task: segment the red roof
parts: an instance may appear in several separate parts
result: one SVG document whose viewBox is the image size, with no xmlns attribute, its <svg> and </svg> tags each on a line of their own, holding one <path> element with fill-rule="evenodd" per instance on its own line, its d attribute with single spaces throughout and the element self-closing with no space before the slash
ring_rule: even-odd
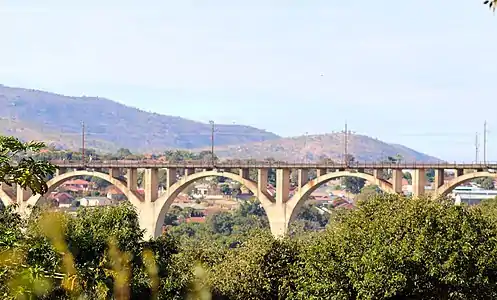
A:
<svg viewBox="0 0 497 300">
<path fill-rule="evenodd" d="M 70 180 L 65 182 L 65 183 L 62 184 L 64 185 L 89 185 L 90 183 L 88 181 L 80 179 L 73 179 L 75 180 Z"/>
<path fill-rule="evenodd" d="M 113 194 L 116 195 L 120 195 L 124 193 L 116 187 L 114 186 L 109 186 L 107 189 L 107 193 Z"/>
<path fill-rule="evenodd" d="M 83 188 L 74 186 L 61 186 L 62 190 L 68 191 L 79 192 L 83 190 Z"/>
<path fill-rule="evenodd" d="M 189 217 L 191 218 L 186 218 L 185 221 L 187 223 L 204 223 L 206 219 L 205 217 Z"/>
</svg>

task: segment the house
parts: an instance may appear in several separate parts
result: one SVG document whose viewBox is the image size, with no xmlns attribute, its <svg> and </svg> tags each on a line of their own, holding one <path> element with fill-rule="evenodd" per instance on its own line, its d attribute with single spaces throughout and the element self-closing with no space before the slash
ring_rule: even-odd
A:
<svg viewBox="0 0 497 300">
<path fill-rule="evenodd" d="M 320 192 L 315 192 L 310 195 L 310 200 L 314 200 L 316 202 L 322 202 L 331 201 L 331 198 L 329 194 Z"/>
<path fill-rule="evenodd" d="M 73 190 L 80 191 L 88 191 L 91 185 L 91 183 L 85 180 L 79 179 L 73 179 L 75 180 L 70 180 L 65 182 L 60 186 L 64 188 L 69 188 Z"/>
<path fill-rule="evenodd" d="M 109 199 L 117 201 L 121 201 L 126 200 L 126 197 L 123 192 L 114 186 L 109 186 L 106 191 L 106 197 Z"/>
<path fill-rule="evenodd" d="M 106 197 L 84 197 L 86 198 L 82 198 L 78 199 L 80 206 L 89 207 L 107 206 L 115 204 L 115 201 L 111 200 Z"/>
<path fill-rule="evenodd" d="M 207 184 L 197 184 L 199 185 L 195 185 L 194 190 L 193 196 L 196 197 L 203 197 L 207 196 L 210 189 L 210 186 Z"/>
<path fill-rule="evenodd" d="M 66 208 L 71 206 L 73 201 L 74 201 L 74 197 L 71 194 L 63 192 L 53 192 L 46 198 L 49 200 L 54 201 L 57 205 L 58 207 L 62 208 Z"/>
</svg>

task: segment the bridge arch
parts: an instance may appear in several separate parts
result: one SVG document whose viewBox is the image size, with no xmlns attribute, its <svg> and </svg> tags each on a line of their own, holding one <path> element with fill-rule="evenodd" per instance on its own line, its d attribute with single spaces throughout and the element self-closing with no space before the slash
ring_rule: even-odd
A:
<svg viewBox="0 0 497 300">
<path fill-rule="evenodd" d="M 155 201 L 155 205 L 159 212 L 155 221 L 154 232 L 155 237 L 162 235 L 162 223 L 169 208 L 178 195 L 189 185 L 197 180 L 209 177 L 226 177 L 243 185 L 257 197 L 267 213 L 268 208 L 273 202 L 267 191 L 259 191 L 257 183 L 249 179 L 246 179 L 239 175 L 230 172 L 216 171 L 205 171 L 192 174 L 182 178 L 166 190 L 166 193 L 161 196 Z"/>
<path fill-rule="evenodd" d="M 446 196 L 450 193 L 451 193 L 453 189 L 462 184 L 472 180 L 484 177 L 488 177 L 497 178 L 497 174 L 486 171 L 481 171 L 483 172 L 479 172 L 469 173 L 459 176 L 452 180 L 444 184 L 437 189 L 436 194 L 439 196 Z"/>
<path fill-rule="evenodd" d="M 296 192 L 288 202 L 289 209 L 287 211 L 289 215 L 287 217 L 288 223 L 294 220 L 297 216 L 300 210 L 306 199 L 318 188 L 327 182 L 334 179 L 342 177 L 353 177 L 365 179 L 371 183 L 378 185 L 381 190 L 388 193 L 395 193 L 392 184 L 386 180 L 381 179 L 377 178 L 370 174 L 353 171 L 340 171 L 338 172 L 331 172 L 311 180 L 305 185 L 296 191 Z"/>
<path fill-rule="evenodd" d="M 16 202 L 0 187 L 0 199 L 4 206 L 5 207 L 6 207 Z"/>
<path fill-rule="evenodd" d="M 137 208 L 141 203 L 140 198 L 137 193 L 132 191 L 128 189 L 126 183 L 107 174 L 99 172 L 93 171 L 79 170 L 81 171 L 74 171 L 65 173 L 55 177 L 51 179 L 47 182 L 48 189 L 46 195 L 50 194 L 52 192 L 66 181 L 76 177 L 85 176 L 97 177 L 106 181 L 113 185 L 126 195 L 129 201 Z M 38 194 L 30 197 L 27 201 L 27 206 L 36 206 L 42 195 Z"/>
</svg>

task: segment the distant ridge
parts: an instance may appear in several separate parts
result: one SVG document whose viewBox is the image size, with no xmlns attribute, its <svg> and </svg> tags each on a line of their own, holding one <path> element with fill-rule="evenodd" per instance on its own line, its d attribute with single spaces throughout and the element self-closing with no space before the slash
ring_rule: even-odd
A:
<svg viewBox="0 0 497 300">
<path fill-rule="evenodd" d="M 160 115 L 127 106 L 105 98 L 95 97 L 73 97 L 30 89 L 14 88 L 0 85 L 0 130 L 2 134 L 17 136 L 25 140 L 42 140 L 55 147 L 75 150 L 81 148 L 81 121 L 85 122 L 87 129 L 86 146 L 107 152 L 113 152 L 120 148 L 126 148 L 136 153 L 158 153 L 168 149 L 210 150 L 211 140 L 211 125 L 175 116 Z M 317 161 L 324 157 L 340 161 L 343 150 L 343 136 L 338 133 L 282 138 L 273 133 L 249 126 L 216 124 L 215 143 L 216 155 L 226 158 L 243 158 L 264 159 L 270 157 L 280 160 L 297 161 Z M 387 143 L 362 135 L 350 135 L 349 152 L 361 161 L 380 161 L 389 156 L 401 155 L 405 161 L 433 162 L 440 160 L 401 145 Z"/>
<path fill-rule="evenodd" d="M 303 162 L 301 161 L 316 162 L 326 157 L 336 161 L 341 161 L 344 147 L 343 134 L 339 133 L 331 133 L 333 134 L 314 135 L 284 138 L 261 142 L 238 145 L 222 146 L 216 147 L 216 154 L 221 157 L 251 159 L 263 159 L 269 157 L 279 160 Z M 386 160 L 388 156 L 392 156 L 401 155 L 404 161 L 411 162 L 415 161 L 424 162 L 440 162 L 441 160 L 435 157 L 422 153 L 401 145 L 391 144 L 363 135 L 349 135 L 349 153 L 353 155 L 356 160 L 369 162 Z"/>
<path fill-rule="evenodd" d="M 96 97 L 74 97 L 34 90 L 8 87 L 0 85 L 0 117 L 6 120 L 12 119 L 25 131 L 16 130 L 16 135 L 31 135 L 38 138 L 48 135 L 52 143 L 57 143 L 62 147 L 73 147 L 74 136 L 81 133 L 81 120 L 86 122 L 88 134 L 88 142 L 100 145 L 106 144 L 105 149 L 111 150 L 123 147 L 135 151 L 142 151 L 163 150 L 167 148 L 177 148 L 190 149 L 209 145 L 211 137 L 211 125 L 194 121 L 179 117 L 162 115 L 132 108 L 108 99 Z M 275 134 L 249 126 L 216 124 L 216 144 L 223 145 L 262 141 L 280 138 Z M 4 133 L 9 128 L 2 127 Z"/>
</svg>

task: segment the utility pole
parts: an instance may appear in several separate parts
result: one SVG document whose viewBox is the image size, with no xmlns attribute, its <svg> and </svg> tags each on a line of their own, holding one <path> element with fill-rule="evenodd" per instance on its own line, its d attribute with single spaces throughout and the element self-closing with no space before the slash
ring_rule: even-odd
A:
<svg viewBox="0 0 497 300">
<path fill-rule="evenodd" d="M 487 135 L 487 122 L 485 119 L 484 123 L 483 142 L 483 161 L 485 165 L 487 161 L 486 158 L 486 153 Z"/>
<path fill-rule="evenodd" d="M 305 132 L 304 147 L 304 163 L 307 163 L 307 152 L 306 148 L 307 144 L 308 132 Z"/>
<path fill-rule="evenodd" d="M 215 164 L 214 147 L 214 120 L 213 122 L 212 120 L 208 122 L 211 124 L 211 154 L 212 166 L 214 169 Z"/>
<path fill-rule="evenodd" d="M 478 158 L 479 154 L 479 147 L 478 136 L 478 132 L 476 132 L 475 137 L 475 163 L 478 163 L 479 157 Z"/>
<path fill-rule="evenodd" d="M 344 139 L 344 162 L 345 166 L 348 166 L 349 161 L 348 160 L 348 131 L 347 122 L 345 122 Z"/>
<path fill-rule="evenodd" d="M 83 165 L 84 167 L 86 163 L 85 160 L 85 124 L 83 120 L 81 124 L 82 126 L 82 159 Z"/>
</svg>

